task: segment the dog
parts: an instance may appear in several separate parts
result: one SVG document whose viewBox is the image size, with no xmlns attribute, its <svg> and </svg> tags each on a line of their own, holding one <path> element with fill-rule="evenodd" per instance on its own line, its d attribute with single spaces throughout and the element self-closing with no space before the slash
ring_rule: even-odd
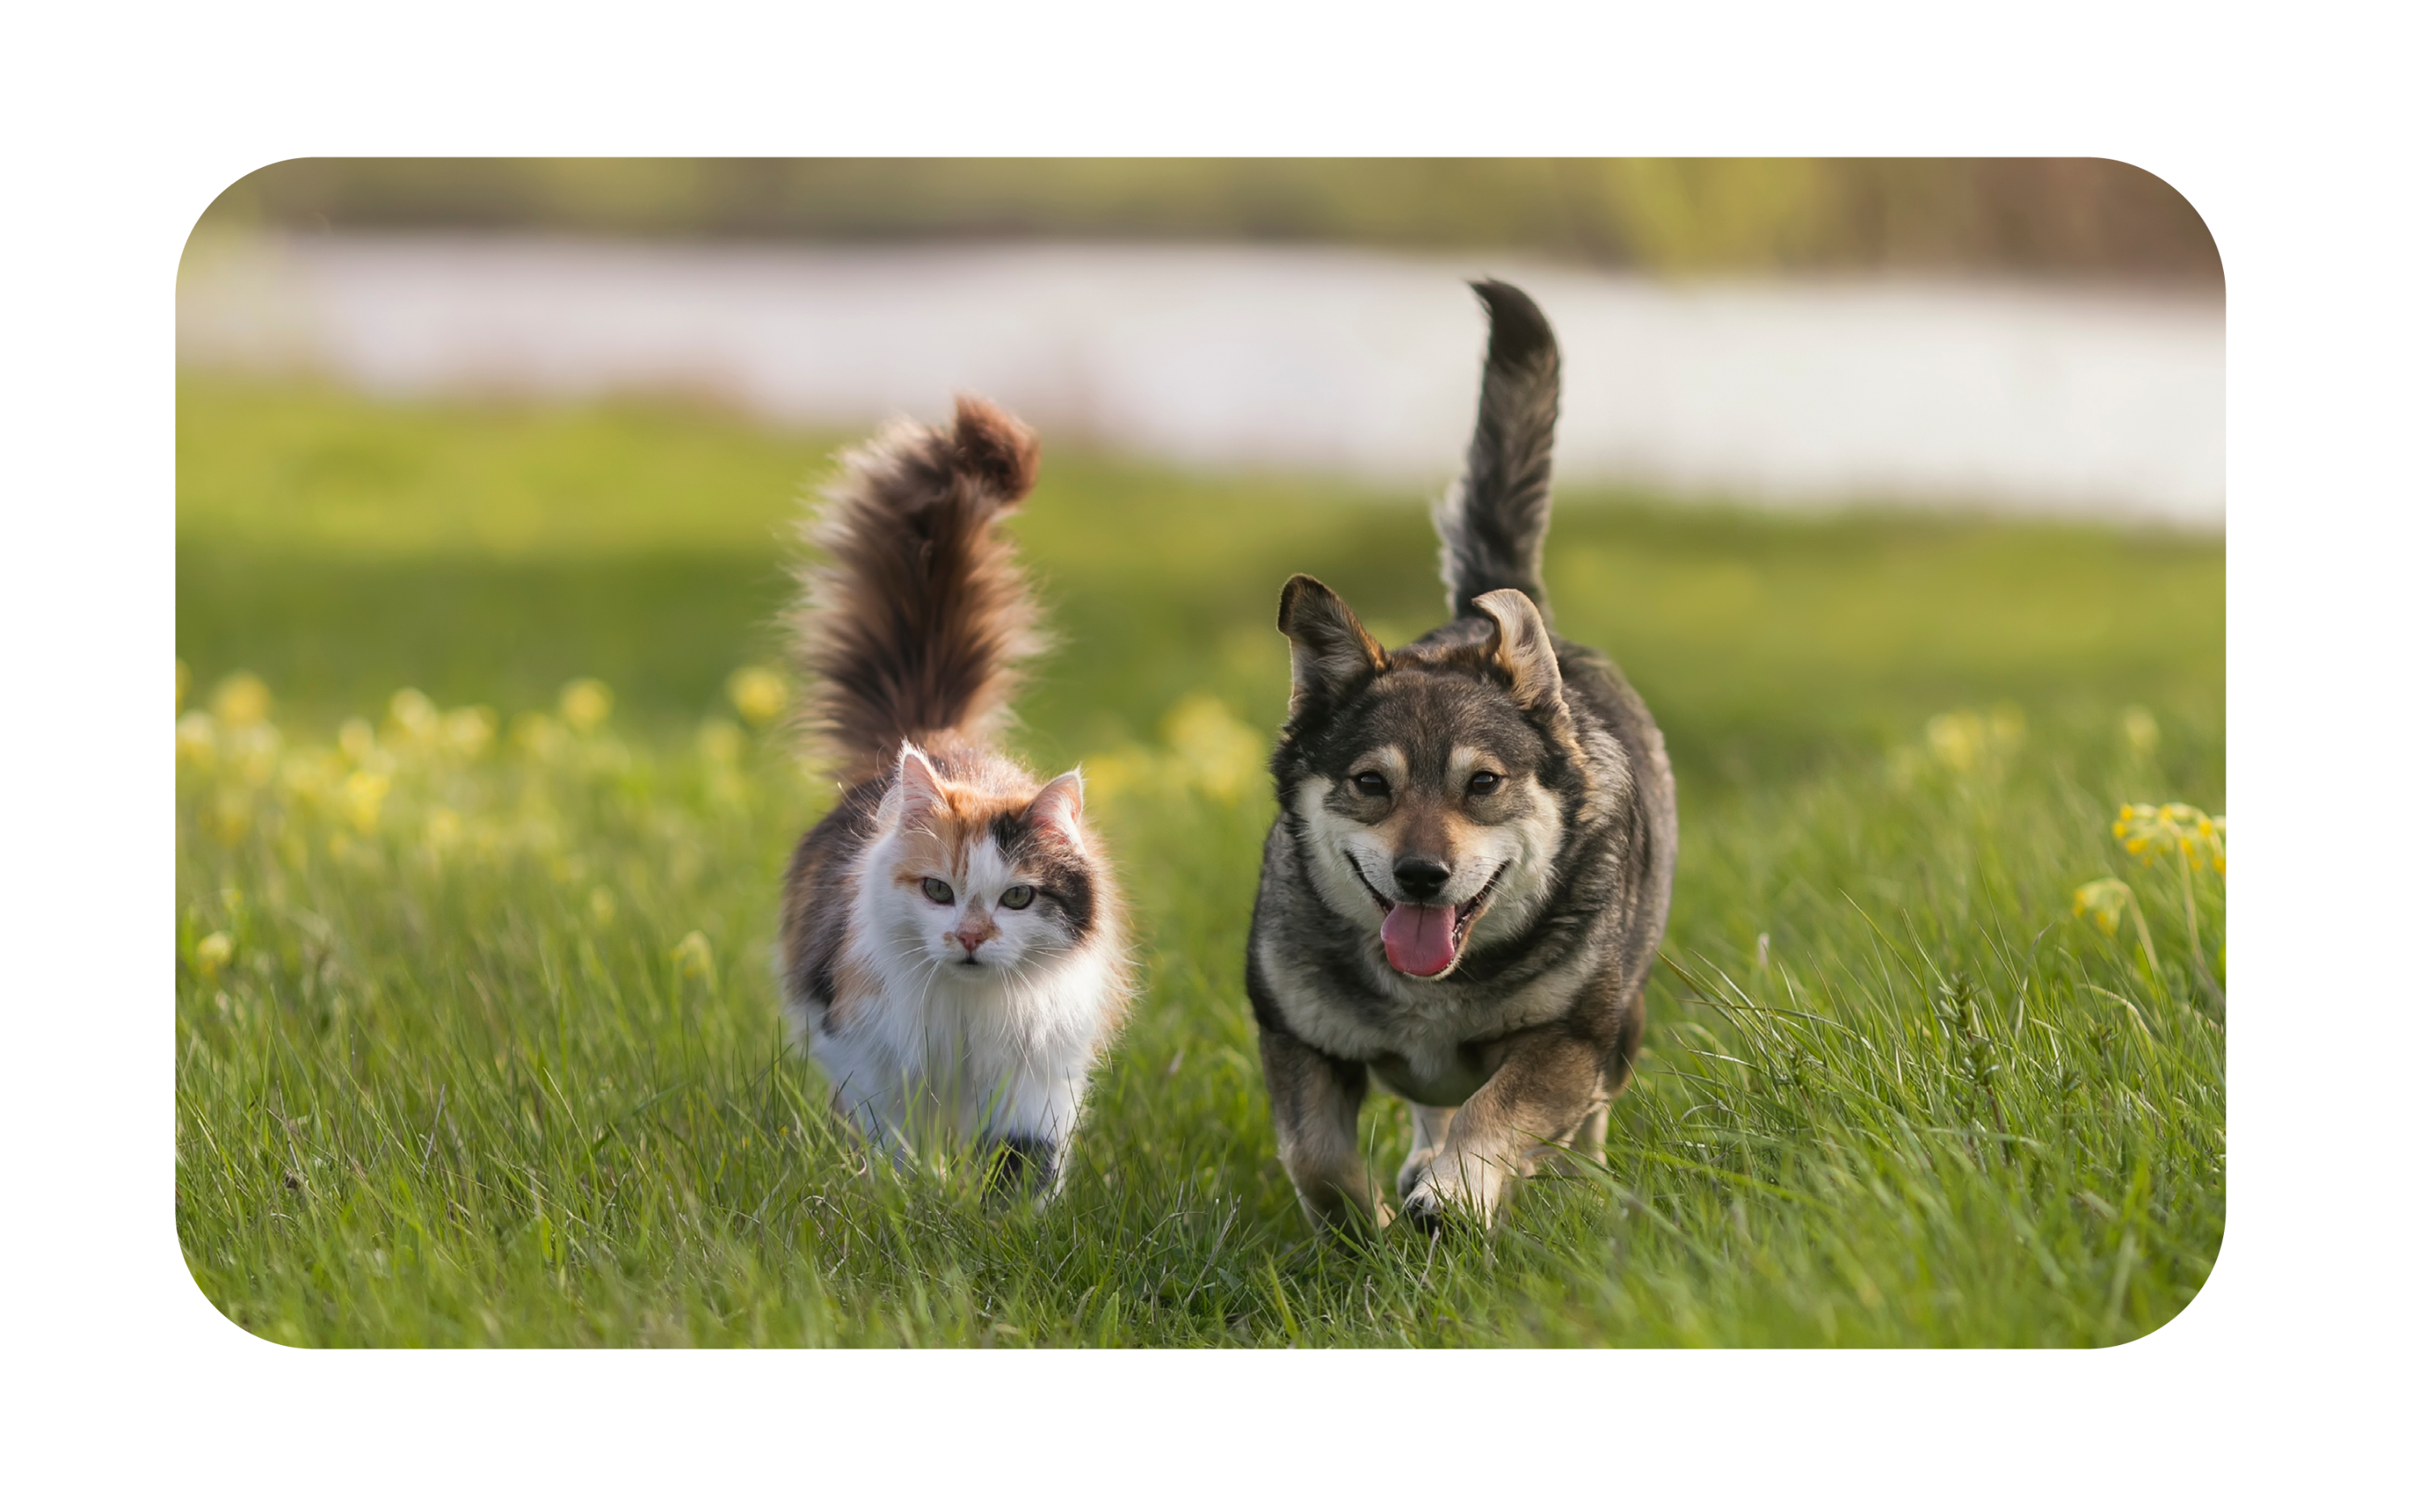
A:
<svg viewBox="0 0 2420 1512">
<path fill-rule="evenodd" d="M 1462 477 L 1435 509 L 1450 622 L 1399 650 L 1383 649 L 1337 594 L 1307 575 L 1284 584 L 1277 625 L 1292 644 L 1291 706 L 1270 763 L 1280 810 L 1267 836 L 1248 949 L 1247 977 L 1281 1162 L 1308 1215 L 1321 1227 L 1392 1221 L 1356 1144 L 1357 1115 L 1373 1078 L 1411 1103 L 1414 1148 L 1395 1181 L 1404 1218 L 1429 1232 L 1450 1220 L 1490 1225 L 1515 1183 L 1555 1149 L 1600 1159 L 1609 1104 L 1629 1081 L 1643 1033 L 1645 984 L 1668 919 L 1678 838 L 1673 779 L 1661 733 L 1642 701 L 1605 655 L 1554 636 L 1541 577 L 1559 388 L 1559 349 L 1543 312 L 1518 288 L 1490 280 L 1474 285 L 1491 323 L 1477 418 Z"/>
</svg>

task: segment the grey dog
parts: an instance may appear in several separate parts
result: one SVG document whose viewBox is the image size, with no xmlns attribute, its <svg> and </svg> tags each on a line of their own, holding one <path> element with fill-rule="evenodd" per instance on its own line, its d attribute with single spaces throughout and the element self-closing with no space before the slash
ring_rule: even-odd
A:
<svg viewBox="0 0 2420 1512">
<path fill-rule="evenodd" d="M 1661 734 L 1643 702 L 1606 656 L 1553 635 L 1541 577 L 1561 358 L 1543 312 L 1516 287 L 1487 281 L 1474 285 L 1491 318 L 1478 417 L 1463 476 L 1436 510 L 1450 621 L 1411 644 L 1382 649 L 1336 593 L 1306 575 L 1284 585 L 1278 625 L 1292 643 L 1293 702 L 1271 763 L 1281 810 L 1267 838 L 1249 947 L 1248 976 L 1281 1159 L 1307 1212 L 1323 1224 L 1391 1219 L 1356 1145 L 1356 1120 L 1372 1075 L 1411 1103 L 1415 1145 L 1396 1181 L 1404 1217 L 1427 1228 L 1456 1216 L 1490 1224 L 1512 1185 L 1553 1149 L 1600 1155 L 1609 1103 L 1628 1081 L 1642 1036 L 1645 982 L 1668 918 L 1677 841 L 1673 782 Z"/>
</svg>

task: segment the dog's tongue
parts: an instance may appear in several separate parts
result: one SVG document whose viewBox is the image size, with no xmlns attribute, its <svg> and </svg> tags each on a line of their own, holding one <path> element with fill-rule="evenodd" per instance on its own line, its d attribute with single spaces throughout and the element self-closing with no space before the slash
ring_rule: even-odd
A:
<svg viewBox="0 0 2420 1512">
<path fill-rule="evenodd" d="M 1382 926 L 1382 940 L 1389 964 L 1397 970 L 1412 976 L 1425 978 L 1439 975 L 1453 964 L 1454 950 L 1452 939 L 1454 910 L 1451 906 L 1427 906 L 1400 902 L 1392 906 Z"/>
</svg>

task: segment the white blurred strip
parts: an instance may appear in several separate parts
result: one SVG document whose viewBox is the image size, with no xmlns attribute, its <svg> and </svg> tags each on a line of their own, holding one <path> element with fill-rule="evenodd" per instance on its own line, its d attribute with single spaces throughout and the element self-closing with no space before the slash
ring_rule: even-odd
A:
<svg viewBox="0 0 2420 1512">
<path fill-rule="evenodd" d="M 1436 486 L 1451 474 L 1470 422 L 1484 321 L 1463 279 L 1488 273 L 1520 282 L 1549 314 L 1566 351 L 1559 474 L 1786 503 L 1875 500 L 2223 524 L 2224 320 L 2218 302 L 1909 281 L 1668 284 L 1487 258 L 1403 257 L 1349 250 L 1021 244 L 863 248 L 662 245 L 524 238 L 319 236 L 195 243 L 179 276 L 178 359 L 200 366 L 317 370 L 379 393 L 475 392 L 577 395 L 634 390 L 703 390 L 782 422 L 854 426 L 898 412 L 937 418 L 954 390 L 990 394 L 1043 429 L 1198 464 L 1305 467 Z"/>
</svg>

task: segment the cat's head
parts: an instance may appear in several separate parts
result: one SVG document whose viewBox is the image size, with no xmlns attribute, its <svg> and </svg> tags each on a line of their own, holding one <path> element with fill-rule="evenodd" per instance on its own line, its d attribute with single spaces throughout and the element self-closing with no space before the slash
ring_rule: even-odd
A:
<svg viewBox="0 0 2420 1512">
<path fill-rule="evenodd" d="M 1069 771 L 1032 792 L 998 793 L 987 784 L 951 781 L 923 751 L 909 744 L 901 748 L 892 790 L 883 807 L 888 840 L 866 880 L 888 941 L 910 963 L 963 981 L 1015 975 L 1077 951 L 1093 935 L 1104 898 L 1080 820 L 1084 790 L 1079 773 Z"/>
</svg>

